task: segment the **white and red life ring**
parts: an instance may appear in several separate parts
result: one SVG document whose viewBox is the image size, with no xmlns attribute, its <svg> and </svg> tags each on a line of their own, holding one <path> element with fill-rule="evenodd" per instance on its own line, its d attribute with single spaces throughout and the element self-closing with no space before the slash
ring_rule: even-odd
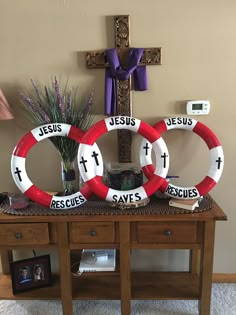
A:
<svg viewBox="0 0 236 315">
<path fill-rule="evenodd" d="M 160 121 L 152 127 L 160 133 L 160 134 L 171 129 L 183 129 L 187 130 L 192 131 L 200 136 L 204 140 L 208 147 L 210 151 L 210 167 L 208 171 L 207 175 L 201 182 L 194 186 L 190 187 L 181 187 L 173 185 L 169 183 L 165 180 L 161 186 L 160 190 L 171 197 L 179 199 L 192 199 L 197 198 L 204 195 L 210 191 L 216 184 L 219 180 L 222 174 L 224 163 L 224 156 L 222 147 L 217 137 L 207 126 L 200 122 L 194 119 L 186 117 L 172 117 Z M 147 178 L 153 175 L 154 167 L 152 164 L 151 153 L 151 146 L 149 142 L 144 139 L 141 144 L 140 149 L 140 161 L 143 171 Z"/>
<path fill-rule="evenodd" d="M 88 130 L 81 141 L 78 152 L 78 162 L 80 173 L 83 179 L 89 186 L 92 191 L 101 198 L 114 203 L 127 203 L 136 202 L 145 199 L 156 191 L 160 186 L 167 174 L 169 166 L 168 150 L 164 141 L 160 136 L 158 132 L 148 124 L 136 118 L 124 116 L 115 116 L 113 117 L 107 118 L 98 122 Z M 92 166 L 96 158 L 93 152 L 92 146 L 97 139 L 106 132 L 116 129 L 127 129 L 136 133 L 138 133 L 150 141 L 151 142 L 156 156 L 156 166 L 154 171 L 147 182 L 144 185 L 132 190 L 122 191 L 112 189 L 105 185 L 96 177 L 95 170 Z M 166 155 L 165 164 L 164 164 L 160 155 Z"/>
<path fill-rule="evenodd" d="M 87 184 L 80 191 L 68 196 L 53 196 L 41 190 L 33 184 L 27 175 L 25 167 L 26 157 L 30 149 L 38 142 L 44 139 L 55 136 L 64 136 L 74 140 L 79 143 L 85 133 L 82 130 L 74 126 L 62 123 L 55 123 L 43 125 L 32 130 L 22 137 L 14 149 L 11 161 L 11 172 L 14 180 L 18 188 L 32 200 L 46 207 L 53 209 L 68 209 L 80 206 L 85 203 L 92 193 Z M 96 175 L 101 179 L 103 172 L 103 164 L 101 163 L 99 167 L 96 167 Z M 97 155 L 98 160 L 102 160 L 100 151 L 96 143 L 93 148 Z"/>
</svg>

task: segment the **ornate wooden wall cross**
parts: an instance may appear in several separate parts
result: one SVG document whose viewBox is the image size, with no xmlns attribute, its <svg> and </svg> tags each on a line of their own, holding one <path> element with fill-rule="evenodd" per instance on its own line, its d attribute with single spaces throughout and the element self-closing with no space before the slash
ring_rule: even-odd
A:
<svg viewBox="0 0 236 315">
<path fill-rule="evenodd" d="M 115 45 L 121 66 L 124 68 L 127 61 L 127 57 L 129 52 L 130 42 L 130 32 L 129 27 L 130 19 L 128 15 L 124 15 L 120 16 L 114 16 L 115 30 Z M 128 116 L 132 116 L 131 97 L 131 79 L 130 77 L 126 80 L 117 80 L 116 97 L 117 95 L 117 111 L 116 115 Z M 120 162 L 131 162 L 132 160 L 131 155 L 132 135 L 130 131 L 126 130 L 118 130 L 119 161 Z M 87 68 L 104 68 L 108 66 L 106 59 L 106 54 L 104 50 L 98 51 L 92 51 L 86 52 L 86 60 Z M 141 59 L 139 65 L 161 65 L 161 48 L 145 48 Z"/>
</svg>

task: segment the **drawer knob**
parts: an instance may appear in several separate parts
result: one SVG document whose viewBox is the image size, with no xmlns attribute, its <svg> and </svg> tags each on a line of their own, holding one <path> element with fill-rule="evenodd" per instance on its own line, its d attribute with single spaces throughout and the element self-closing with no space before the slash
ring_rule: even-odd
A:
<svg viewBox="0 0 236 315">
<path fill-rule="evenodd" d="M 89 235 L 93 237 L 96 236 L 96 232 L 95 231 L 91 231 L 90 230 Z"/>
<path fill-rule="evenodd" d="M 15 238 L 17 239 L 21 239 L 22 238 L 22 234 L 18 232 L 16 233 L 15 234 Z"/>
<path fill-rule="evenodd" d="M 172 235 L 172 232 L 169 230 L 165 230 L 164 233 L 167 237 L 168 236 Z"/>
</svg>

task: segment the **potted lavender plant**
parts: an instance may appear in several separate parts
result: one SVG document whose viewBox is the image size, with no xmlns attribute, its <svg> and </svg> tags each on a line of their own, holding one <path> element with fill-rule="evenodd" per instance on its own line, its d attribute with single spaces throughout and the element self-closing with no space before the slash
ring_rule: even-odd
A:
<svg viewBox="0 0 236 315">
<path fill-rule="evenodd" d="M 61 87 L 56 77 L 55 77 L 49 86 L 40 87 L 31 79 L 32 87 L 32 91 L 27 95 L 21 92 L 20 93 L 20 98 L 23 102 L 27 117 L 32 121 L 35 126 L 51 123 L 64 123 L 76 126 L 85 131 L 91 126 L 94 117 L 93 106 L 93 89 L 85 101 L 78 101 L 76 98 L 76 90 L 68 88 L 68 83 L 63 87 Z M 66 137 L 52 137 L 48 139 L 54 144 L 60 155 L 62 168 L 62 177 L 64 192 L 65 196 L 74 193 L 76 189 L 74 186 L 75 178 L 75 168 L 74 164 L 76 159 L 79 144 L 75 141 Z"/>
</svg>

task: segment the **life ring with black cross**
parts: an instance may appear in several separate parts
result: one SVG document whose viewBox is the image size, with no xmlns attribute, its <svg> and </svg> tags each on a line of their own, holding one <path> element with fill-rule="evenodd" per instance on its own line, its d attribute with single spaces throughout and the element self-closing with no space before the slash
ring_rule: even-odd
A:
<svg viewBox="0 0 236 315">
<path fill-rule="evenodd" d="M 222 147 L 216 135 L 204 124 L 194 119 L 186 117 L 171 117 L 160 121 L 152 127 L 162 135 L 165 132 L 172 129 L 183 129 L 191 131 L 200 136 L 205 142 L 210 152 L 210 167 L 207 174 L 203 180 L 195 186 L 189 187 L 182 187 L 173 185 L 166 180 L 160 185 L 160 190 L 169 196 L 178 199 L 191 199 L 198 198 L 208 193 L 216 184 L 219 180 L 222 174 L 224 163 L 224 156 Z M 140 162 L 144 173 L 147 178 L 151 177 L 154 171 L 154 167 L 152 163 L 151 152 L 151 144 L 147 140 L 143 139 L 140 146 Z"/>
<path fill-rule="evenodd" d="M 158 132 L 148 124 L 136 118 L 125 116 L 115 116 L 104 119 L 98 122 L 89 129 L 84 136 L 81 141 L 78 152 L 78 162 L 80 173 L 84 181 L 88 184 L 90 188 L 96 195 L 105 200 L 115 203 L 131 203 L 140 201 L 152 195 L 160 186 L 167 174 L 169 166 L 169 161 L 167 157 L 165 164 L 162 163 L 161 155 L 165 154 L 168 157 L 168 150 L 164 141 L 160 136 Z M 156 162 L 154 170 L 148 181 L 139 187 L 134 189 L 125 191 L 115 190 L 110 188 L 97 179 L 95 172 L 95 168 L 91 167 L 92 163 L 92 147 L 96 140 L 102 135 L 114 129 L 127 129 L 136 133 L 138 133 L 147 139 L 152 143 L 156 158 Z"/>
<path fill-rule="evenodd" d="M 17 187 L 30 199 L 46 207 L 57 210 L 64 209 L 69 209 L 78 207 L 87 201 L 92 194 L 92 193 L 87 184 L 79 191 L 71 195 L 65 196 L 54 196 L 40 189 L 32 183 L 27 174 L 25 166 L 27 154 L 32 147 L 40 141 L 50 137 L 59 136 L 67 137 L 76 141 L 79 143 L 85 133 L 82 130 L 74 126 L 62 123 L 55 123 L 51 124 L 47 124 L 37 127 L 26 134 L 21 138 L 14 149 L 11 160 L 11 173 Z M 96 174 L 101 180 L 101 176 L 103 173 L 103 164 L 99 163 L 96 167 Z M 93 147 L 93 151 L 96 152 L 96 159 L 97 161 L 101 160 L 101 153 L 96 143 Z"/>
</svg>

